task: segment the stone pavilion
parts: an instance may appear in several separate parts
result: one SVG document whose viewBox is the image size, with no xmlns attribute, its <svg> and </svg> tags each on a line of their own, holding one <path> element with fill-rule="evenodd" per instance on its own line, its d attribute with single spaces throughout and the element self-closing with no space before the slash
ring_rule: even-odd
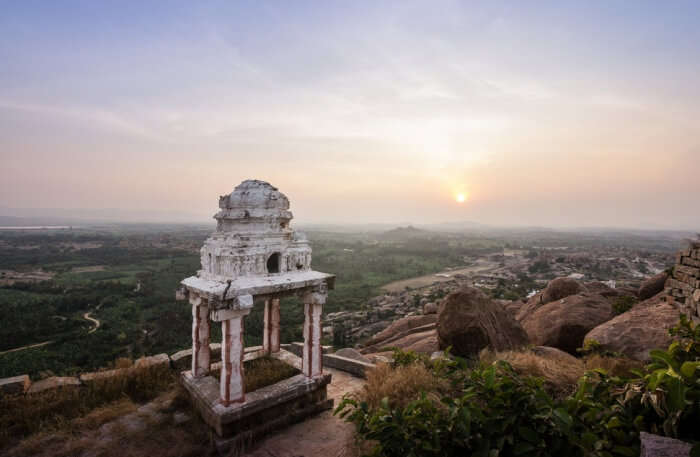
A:
<svg viewBox="0 0 700 457">
<path fill-rule="evenodd" d="M 311 248 L 307 239 L 290 227 L 292 215 L 288 198 L 267 182 L 256 180 L 246 180 L 236 187 L 232 193 L 220 197 L 216 231 L 205 241 L 201 251 L 201 270 L 182 281 L 183 291 L 192 306 L 192 369 L 182 373 L 182 380 L 205 421 L 222 437 L 256 434 L 274 422 L 293 421 L 331 406 L 326 399 L 326 388 L 331 376 L 322 372 L 321 316 L 328 290 L 334 286 L 334 276 L 311 270 Z M 268 355 L 298 366 L 301 374 L 249 393 L 244 392 L 244 360 Z M 301 361 L 290 353 L 280 350 L 280 297 L 299 296 L 303 301 L 305 320 L 303 329 L 304 345 Z M 248 351 L 243 342 L 244 320 L 256 303 L 264 307 L 263 346 L 253 351 Z M 221 371 L 218 381 L 211 375 L 210 322 L 220 323 L 222 332 Z"/>
</svg>

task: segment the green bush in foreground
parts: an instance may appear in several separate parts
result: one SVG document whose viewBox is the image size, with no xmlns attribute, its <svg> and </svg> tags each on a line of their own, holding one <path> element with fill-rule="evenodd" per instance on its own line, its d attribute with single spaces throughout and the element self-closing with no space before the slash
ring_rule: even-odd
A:
<svg viewBox="0 0 700 457">
<path fill-rule="evenodd" d="M 346 396 L 336 410 L 336 414 L 355 424 L 359 435 L 372 445 L 369 455 L 377 457 L 444 456 L 605 456 L 639 456 L 639 431 L 647 431 L 698 443 L 700 439 L 700 335 L 700 328 L 682 316 L 679 326 L 671 331 L 675 340 L 666 351 L 651 351 L 652 363 L 630 379 L 610 376 L 603 370 L 588 371 L 580 380 L 576 392 L 567 398 L 560 400 L 554 399 L 544 390 L 540 379 L 518 375 L 507 362 L 500 361 L 488 366 L 479 366 L 470 370 L 462 359 L 429 361 L 411 354 L 397 354 L 394 364 L 424 363 L 438 376 L 449 380 L 454 389 L 438 401 L 431 395 L 424 394 L 401 407 L 391 407 L 388 398 L 373 408 L 357 397 Z M 692 456 L 700 455 L 700 445 L 696 444 Z"/>
</svg>

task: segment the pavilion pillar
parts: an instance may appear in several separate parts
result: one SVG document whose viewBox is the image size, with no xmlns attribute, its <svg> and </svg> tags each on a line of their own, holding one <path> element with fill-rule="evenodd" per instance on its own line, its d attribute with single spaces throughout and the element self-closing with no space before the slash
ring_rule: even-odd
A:
<svg viewBox="0 0 700 457">
<path fill-rule="evenodd" d="M 220 402 L 225 406 L 245 401 L 244 380 L 244 316 L 248 315 L 253 305 L 253 296 L 247 295 L 237 297 L 235 309 L 226 308 L 212 311 L 211 316 L 212 320 L 221 322 L 222 328 L 222 365 L 220 379 Z"/>
<path fill-rule="evenodd" d="M 192 351 L 192 367 L 191 372 L 193 377 L 201 377 L 207 375 L 210 369 L 210 331 L 209 310 L 208 303 L 198 295 L 190 293 L 190 303 L 192 306 L 193 321 L 192 326 L 192 338 L 193 342 Z"/>
<path fill-rule="evenodd" d="M 326 295 L 321 293 L 310 293 L 305 295 L 304 300 L 304 307 L 305 319 L 303 332 L 304 338 L 304 345 L 302 357 L 302 371 L 305 376 L 309 377 L 313 377 L 321 375 L 323 370 L 322 363 L 321 330 L 321 317 L 323 304 L 325 303 Z"/>
<path fill-rule="evenodd" d="M 263 339 L 263 350 L 267 353 L 274 353 L 280 351 L 280 306 L 279 299 L 274 298 L 265 300 L 264 316 Z"/>
</svg>

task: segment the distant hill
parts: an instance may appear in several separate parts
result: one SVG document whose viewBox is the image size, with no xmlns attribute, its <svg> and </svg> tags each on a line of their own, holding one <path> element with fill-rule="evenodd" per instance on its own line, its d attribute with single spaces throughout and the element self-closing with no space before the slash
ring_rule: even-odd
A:
<svg viewBox="0 0 700 457">
<path fill-rule="evenodd" d="M 418 238 L 429 238 L 436 235 L 435 233 L 425 230 L 416 228 L 416 227 L 410 225 L 405 227 L 399 227 L 382 233 L 377 236 L 378 239 L 389 241 L 405 241 Z"/>
</svg>

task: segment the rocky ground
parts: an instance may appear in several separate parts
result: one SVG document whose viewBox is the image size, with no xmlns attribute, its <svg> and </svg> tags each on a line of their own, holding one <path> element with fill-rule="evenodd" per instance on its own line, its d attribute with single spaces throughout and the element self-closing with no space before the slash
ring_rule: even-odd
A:
<svg viewBox="0 0 700 457">
<path fill-rule="evenodd" d="M 178 387 L 143 405 L 138 405 L 126 400 L 98 409 L 58 430 L 41 433 L 24 440 L 5 454 L 9 457 L 39 456 L 92 457 L 157 456 L 198 456 L 217 455 L 212 439 L 212 432 L 199 418 L 197 412 L 192 410 L 186 394 Z M 286 428 L 254 445 L 246 455 L 250 457 L 335 456 L 355 456 L 354 427 L 334 416 L 331 411 L 326 411 L 316 417 Z M 329 397 L 334 398 L 337 405 L 343 395 L 362 388 L 364 380 L 334 369 L 324 369 L 332 374 L 332 380 L 327 388 Z"/>
</svg>

